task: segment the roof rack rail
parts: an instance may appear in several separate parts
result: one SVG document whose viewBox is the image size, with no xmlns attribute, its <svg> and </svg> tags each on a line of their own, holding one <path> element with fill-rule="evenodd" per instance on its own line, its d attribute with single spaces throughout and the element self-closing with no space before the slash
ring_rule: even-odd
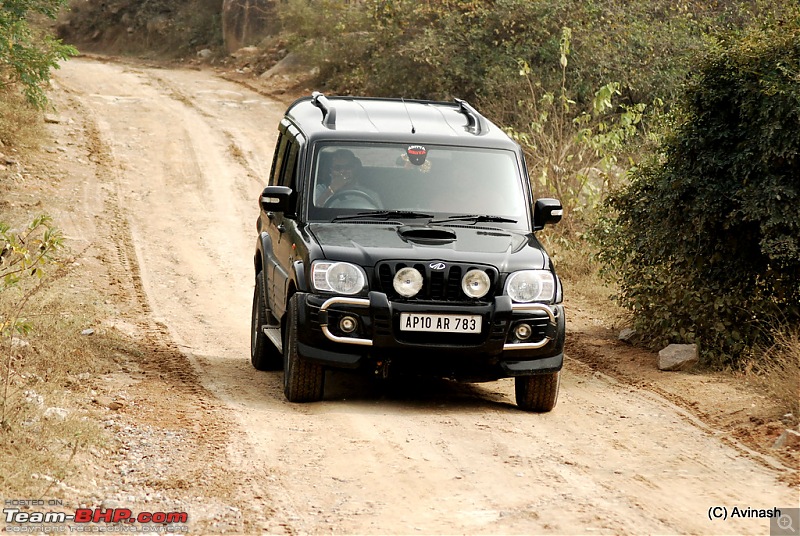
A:
<svg viewBox="0 0 800 536">
<path fill-rule="evenodd" d="M 467 129 L 477 135 L 484 133 L 488 130 L 488 124 L 484 117 L 474 108 L 462 99 L 454 98 L 455 102 L 458 103 L 460 112 L 467 116 L 468 122 Z"/>
<path fill-rule="evenodd" d="M 330 103 L 323 93 L 317 91 L 313 92 L 311 101 L 313 105 L 320 109 L 322 112 L 322 124 L 329 128 L 334 129 L 336 125 L 336 110 Z"/>
</svg>

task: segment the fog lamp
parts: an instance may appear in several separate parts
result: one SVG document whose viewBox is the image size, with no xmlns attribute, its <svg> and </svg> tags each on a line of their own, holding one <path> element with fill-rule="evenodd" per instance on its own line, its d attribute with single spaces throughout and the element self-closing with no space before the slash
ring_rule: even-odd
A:
<svg viewBox="0 0 800 536">
<path fill-rule="evenodd" d="M 407 267 L 399 270 L 393 279 L 393 287 L 397 293 L 404 297 L 409 298 L 418 294 L 423 285 L 423 276 L 419 271 L 411 267 Z"/>
<path fill-rule="evenodd" d="M 530 325 L 526 323 L 520 323 L 515 327 L 514 332 L 517 339 L 522 340 L 527 340 L 532 334 L 532 329 Z"/>
<path fill-rule="evenodd" d="M 475 298 L 480 298 L 484 296 L 489 292 L 491 283 L 489 276 L 483 270 L 473 269 L 466 273 L 462 280 L 462 290 L 468 297 Z"/>
<path fill-rule="evenodd" d="M 351 316 L 343 316 L 339 322 L 339 329 L 343 332 L 348 334 L 354 332 L 358 324 L 357 320 Z"/>
</svg>

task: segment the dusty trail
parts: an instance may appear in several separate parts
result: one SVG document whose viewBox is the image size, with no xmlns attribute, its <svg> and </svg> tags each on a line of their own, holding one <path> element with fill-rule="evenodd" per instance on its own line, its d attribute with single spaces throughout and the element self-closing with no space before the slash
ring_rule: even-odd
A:
<svg viewBox="0 0 800 536">
<path fill-rule="evenodd" d="M 249 366 L 249 327 L 256 200 L 268 176 L 277 123 L 286 107 L 203 71 L 148 68 L 87 59 L 68 61 L 57 74 L 58 82 L 83 106 L 109 156 L 106 181 L 126 222 L 115 239 L 133 250 L 149 313 L 184 354 L 206 388 L 222 401 L 234 426 L 243 433 L 234 435 L 226 453 L 233 468 L 251 471 L 252 479 L 242 484 L 239 494 L 267 513 L 250 525 L 275 533 L 502 533 L 699 534 L 768 533 L 770 523 L 762 519 L 708 520 L 708 509 L 714 506 L 765 508 L 797 506 L 797 492 L 777 481 L 777 473 L 728 444 L 664 398 L 594 373 L 578 361 L 568 358 L 559 404 L 552 414 L 525 414 L 514 407 L 512 381 L 462 386 L 444 381 L 394 383 L 384 387 L 342 373 L 332 374 L 324 403 L 294 406 L 283 399 L 280 373 L 259 373 Z"/>
</svg>

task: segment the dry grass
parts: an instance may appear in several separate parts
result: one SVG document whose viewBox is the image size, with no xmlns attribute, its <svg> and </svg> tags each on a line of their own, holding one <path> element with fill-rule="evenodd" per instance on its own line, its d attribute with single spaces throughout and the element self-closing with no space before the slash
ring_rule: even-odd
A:
<svg viewBox="0 0 800 536">
<path fill-rule="evenodd" d="M 0 495 L 7 497 L 33 498 L 58 496 L 60 481 L 68 482 L 83 472 L 82 462 L 88 449 L 102 448 L 105 442 L 101 417 L 92 403 L 100 376 L 119 369 L 114 360 L 129 352 L 123 337 L 114 332 L 83 334 L 87 327 L 96 325 L 94 319 L 100 316 L 99 301 L 81 290 L 79 295 L 74 289 L 79 273 L 69 273 L 37 293 L 24 309 L 24 315 L 33 328 L 28 334 L 11 338 L 5 337 L 0 345 L 0 379 L 2 383 L 0 402 L 4 419 L 0 437 Z M 7 318 L 6 313 L 16 305 L 17 293 L 4 291 L 0 293 L 0 318 Z"/>
<path fill-rule="evenodd" d="M 42 112 L 33 108 L 27 103 L 22 95 L 15 91 L 13 87 L 0 88 L 0 143 L 0 152 L 4 152 L 4 146 L 17 147 L 37 147 L 43 135 L 42 120 Z"/>
<path fill-rule="evenodd" d="M 565 300 L 576 299 L 592 305 L 594 312 L 616 328 L 628 324 L 628 313 L 615 304 L 612 298 L 614 290 L 603 278 L 600 274 L 600 264 L 595 260 L 594 251 L 594 246 L 579 238 L 569 238 L 549 229 L 537 235 L 547 251 L 556 267 L 557 272 L 564 286 Z"/>
<path fill-rule="evenodd" d="M 0 327 L 15 319 L 25 320 L 31 329 L 23 334 L 0 330 L 0 377 L 0 495 L 9 498 L 59 497 L 69 484 L 88 478 L 86 461 L 92 458 L 90 451 L 103 450 L 107 437 L 101 421 L 103 414 L 91 403 L 101 375 L 120 368 L 115 362 L 116 357 L 128 353 L 126 338 L 111 330 L 84 336 L 84 329 L 97 326 L 97 319 L 107 317 L 104 302 L 82 279 L 86 277 L 71 261 L 69 252 L 63 251 L 60 261 L 45 265 L 46 278 L 25 277 L 16 285 L 0 284 Z M 40 200 L 32 204 L 28 201 L 38 190 L 33 179 L 21 180 L 20 169 L 27 168 L 25 164 L 40 158 L 36 150 L 46 139 L 42 113 L 31 108 L 19 94 L 9 87 L 0 89 L 0 152 L 18 161 L 19 165 L 0 167 L 0 221 L 13 229 L 23 229 L 34 219 L 30 209 L 47 210 Z M 8 273 L 8 265 L 4 266 L 0 263 L 0 276 Z"/>
<path fill-rule="evenodd" d="M 763 389 L 768 397 L 779 402 L 780 406 L 793 415 L 793 422 L 800 422 L 800 328 L 794 328 L 775 332 L 775 343 L 763 352 L 745 367 L 747 373 L 761 389 Z"/>
<path fill-rule="evenodd" d="M 96 325 L 96 318 L 104 318 L 103 300 L 82 284 L 80 268 L 72 267 L 68 254 L 64 253 L 64 262 L 46 265 L 47 277 L 41 282 L 35 277 L 26 277 L 17 285 L 9 286 L 0 282 L 0 325 L 17 318 L 26 320 L 32 330 L 24 334 L 6 332 L 0 339 L 0 485 L 0 495 L 7 498 L 59 497 L 65 488 L 63 482 L 74 482 L 83 479 L 90 450 L 103 448 L 106 438 L 100 415 L 91 402 L 100 375 L 119 368 L 114 361 L 116 356 L 126 352 L 125 339 L 113 332 L 82 335 L 83 329 Z M 41 116 L 12 94 L 0 92 L 0 139 L 4 140 L 0 151 L 25 162 L 37 156 L 29 150 L 40 145 L 44 138 Z M 31 222 L 30 205 L 18 202 L 20 182 L 13 179 L 15 169 L 0 170 L 0 221 L 21 230 Z M 23 298 L 32 291 L 30 299 Z"/>
</svg>

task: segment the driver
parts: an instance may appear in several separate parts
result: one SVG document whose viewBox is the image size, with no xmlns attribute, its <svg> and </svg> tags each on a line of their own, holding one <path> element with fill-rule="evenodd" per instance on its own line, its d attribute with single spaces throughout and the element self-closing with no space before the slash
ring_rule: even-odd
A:
<svg viewBox="0 0 800 536">
<path fill-rule="evenodd" d="M 319 181 L 315 187 L 314 196 L 314 203 L 318 206 L 322 206 L 338 208 L 381 208 L 379 198 L 376 193 L 360 184 L 359 175 L 362 166 L 361 161 L 348 149 L 339 149 L 332 154 L 330 170 L 326 182 Z M 349 196 L 344 192 L 353 191 L 361 192 L 367 196 L 355 194 Z M 372 204 L 368 199 L 374 200 Z"/>
</svg>

